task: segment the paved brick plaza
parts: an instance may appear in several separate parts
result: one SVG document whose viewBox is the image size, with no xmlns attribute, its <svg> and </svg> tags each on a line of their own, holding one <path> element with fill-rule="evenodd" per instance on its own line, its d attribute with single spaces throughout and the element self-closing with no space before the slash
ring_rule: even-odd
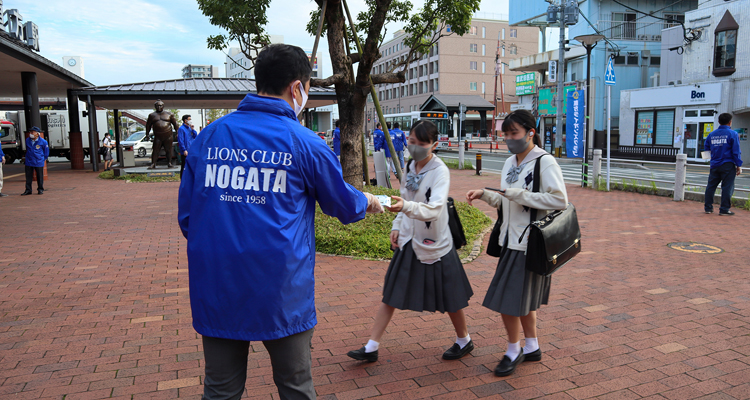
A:
<svg viewBox="0 0 750 400">
<path fill-rule="evenodd" d="M 465 266 L 475 291 L 467 312 L 471 334 L 477 347 L 472 355 L 458 361 L 445 362 L 439 357 L 455 337 L 447 315 L 397 311 L 382 343 L 380 361 L 371 365 L 352 361 L 344 353 L 365 343 L 375 312 L 387 263 L 326 256 L 317 257 L 317 303 L 320 318 L 313 341 L 315 385 L 320 399 L 393 398 L 405 399 L 428 398 L 579 399 L 597 397 L 607 399 L 750 399 L 750 274 L 748 240 L 750 213 L 738 209 L 735 218 L 703 214 L 699 202 L 675 203 L 666 198 L 618 192 L 606 194 L 569 186 L 570 200 L 578 207 L 583 233 L 583 253 L 554 276 L 550 305 L 541 309 L 539 323 L 543 362 L 522 364 L 513 376 L 498 379 L 491 372 L 504 353 L 506 339 L 500 316 L 480 306 L 497 261 L 485 255 Z M 0 399 L 200 398 L 203 367 L 201 341 L 191 326 L 185 245 L 176 222 L 178 183 L 142 184 L 98 180 L 93 172 L 71 172 L 66 164 L 51 166 L 44 196 L 18 196 L 23 190 L 22 171 L 18 164 L 5 166 L 5 197 L 0 201 Z M 246 395 L 252 398 L 278 398 L 262 343 L 253 345 Z M 474 177 L 471 171 L 453 171 L 452 192 L 458 200 L 467 189 L 488 186 L 499 176 Z M 725 252 L 713 255 L 681 252 L 667 248 L 668 242 L 703 242 L 723 248 Z"/>
</svg>

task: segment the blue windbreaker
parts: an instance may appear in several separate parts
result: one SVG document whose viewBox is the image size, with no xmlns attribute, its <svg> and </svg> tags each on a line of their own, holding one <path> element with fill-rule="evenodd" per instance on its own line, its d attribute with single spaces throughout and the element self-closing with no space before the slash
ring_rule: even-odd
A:
<svg viewBox="0 0 750 400">
<path fill-rule="evenodd" d="M 399 129 L 394 129 L 390 131 L 395 151 L 400 152 L 398 151 L 403 151 L 406 144 L 405 136 L 403 131 Z"/>
<path fill-rule="evenodd" d="M 4 158 L 4 151 L 3 153 L 2 149 L 0 145 L 0 162 L 2 159 L 3 156 Z"/>
<path fill-rule="evenodd" d="M 364 219 L 367 201 L 363 193 L 344 182 L 340 163 L 327 146 L 315 133 L 300 125 L 291 107 L 284 100 L 248 94 L 234 112 L 208 125 L 196 139 L 189 151 L 179 192 L 178 222 L 187 242 L 193 326 L 198 333 L 211 337 L 250 341 L 279 339 L 311 329 L 317 324 L 314 297 L 315 238 L 314 225 L 316 200 L 324 212 L 346 224 Z"/>
<path fill-rule="evenodd" d="M 35 143 L 30 137 L 26 137 L 26 146 L 25 165 L 32 167 L 44 167 L 44 164 L 49 155 L 49 147 L 47 141 L 39 137 Z"/>
<path fill-rule="evenodd" d="M 185 152 L 183 151 L 188 151 L 190 147 L 197 136 L 196 132 L 189 126 L 184 124 L 178 129 L 178 141 L 181 154 Z"/>
<path fill-rule="evenodd" d="M 383 131 L 379 129 L 375 129 L 373 133 L 374 147 L 375 151 L 385 150 L 385 158 L 391 158 L 390 150 L 385 139 L 385 135 Z"/>
<path fill-rule="evenodd" d="M 705 151 L 710 151 L 711 155 L 710 168 L 718 167 L 728 162 L 733 162 L 735 166 L 742 167 L 741 153 L 739 145 L 739 139 L 738 134 L 726 125 L 720 125 L 719 128 L 710 133 L 706 139 L 704 145 Z"/>
<path fill-rule="evenodd" d="M 334 153 L 336 156 L 340 156 L 340 130 L 339 128 L 335 128 L 333 132 L 333 147 Z"/>
</svg>

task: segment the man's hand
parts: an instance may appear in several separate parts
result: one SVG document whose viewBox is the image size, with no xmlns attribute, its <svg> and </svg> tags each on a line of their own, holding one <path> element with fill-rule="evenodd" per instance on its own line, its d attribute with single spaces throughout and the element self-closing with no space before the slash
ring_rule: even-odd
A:
<svg viewBox="0 0 750 400">
<path fill-rule="evenodd" d="M 397 196 L 391 196 L 392 199 L 396 201 L 394 204 L 392 201 L 392 206 L 390 207 L 386 207 L 389 211 L 394 212 L 398 212 L 402 211 L 404 204 L 404 200 L 401 198 Z"/>
<path fill-rule="evenodd" d="M 479 189 L 477 190 L 471 190 L 467 192 L 466 197 L 468 204 L 471 205 L 473 200 L 476 200 L 482 197 L 484 193 L 484 189 Z"/>
<path fill-rule="evenodd" d="M 376 197 L 369 193 L 365 192 L 364 193 L 368 201 L 368 205 L 366 209 L 366 213 L 375 214 L 384 212 L 382 207 L 380 203 L 377 199 Z"/>
<path fill-rule="evenodd" d="M 742 170 L 742 168 L 738 166 L 736 168 L 736 175 L 739 176 L 741 174 Z"/>
<path fill-rule="evenodd" d="M 394 249 L 398 247 L 399 230 L 392 230 L 390 234 L 391 248 Z"/>
<path fill-rule="evenodd" d="M 184 151 L 184 156 L 188 157 L 186 156 L 188 156 L 188 151 Z"/>
<path fill-rule="evenodd" d="M 2 158 L 2 164 L 5 164 L 6 162 L 4 155 Z"/>
</svg>

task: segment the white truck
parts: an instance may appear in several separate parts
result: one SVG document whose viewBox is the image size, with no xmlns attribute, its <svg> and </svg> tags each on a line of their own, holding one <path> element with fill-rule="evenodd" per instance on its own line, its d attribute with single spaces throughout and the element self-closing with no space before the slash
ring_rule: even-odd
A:
<svg viewBox="0 0 750 400">
<path fill-rule="evenodd" d="M 67 110 L 41 110 L 41 128 L 44 138 L 49 142 L 50 156 L 65 157 L 70 159 L 69 118 Z M 23 157 L 26 149 L 24 132 L 28 130 L 26 126 L 24 111 L 11 111 L 5 113 L 5 118 L 0 120 L 0 141 L 6 157 L 6 163 L 11 163 Z M 88 118 L 78 115 L 82 136 L 84 156 L 89 156 L 89 135 Z M 108 131 L 106 110 L 96 110 L 97 127 L 100 142 Z"/>
</svg>

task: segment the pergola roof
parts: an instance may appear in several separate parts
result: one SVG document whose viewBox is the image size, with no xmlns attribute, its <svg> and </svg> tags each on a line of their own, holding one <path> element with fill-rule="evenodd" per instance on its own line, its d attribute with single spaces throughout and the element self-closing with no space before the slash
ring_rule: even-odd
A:
<svg viewBox="0 0 750 400">
<path fill-rule="evenodd" d="M 492 111 L 496 107 L 491 103 L 480 96 L 476 95 L 454 95 L 438 94 L 436 95 L 432 95 L 424 102 L 420 108 L 423 111 L 443 111 L 450 112 L 458 110 L 459 103 L 466 106 L 468 110 L 481 111 Z"/>
<path fill-rule="evenodd" d="M 247 93 L 257 93 L 255 81 L 251 79 L 221 78 L 189 78 L 170 80 L 116 85 L 98 86 L 87 87 L 73 91 L 74 95 L 78 96 L 80 100 L 85 101 L 89 95 L 96 106 L 111 109 L 150 109 L 158 98 L 164 101 L 166 108 L 193 109 L 235 109 Z M 336 94 L 334 89 L 311 87 L 307 108 L 319 107 L 336 103 Z"/>
<path fill-rule="evenodd" d="M 91 83 L 31 50 L 28 46 L 12 38 L 5 32 L 0 30 L 0 96 L 9 99 L 22 99 L 22 72 L 32 72 L 36 73 L 38 92 L 39 98 L 66 98 L 68 89 L 91 86 Z"/>
</svg>

